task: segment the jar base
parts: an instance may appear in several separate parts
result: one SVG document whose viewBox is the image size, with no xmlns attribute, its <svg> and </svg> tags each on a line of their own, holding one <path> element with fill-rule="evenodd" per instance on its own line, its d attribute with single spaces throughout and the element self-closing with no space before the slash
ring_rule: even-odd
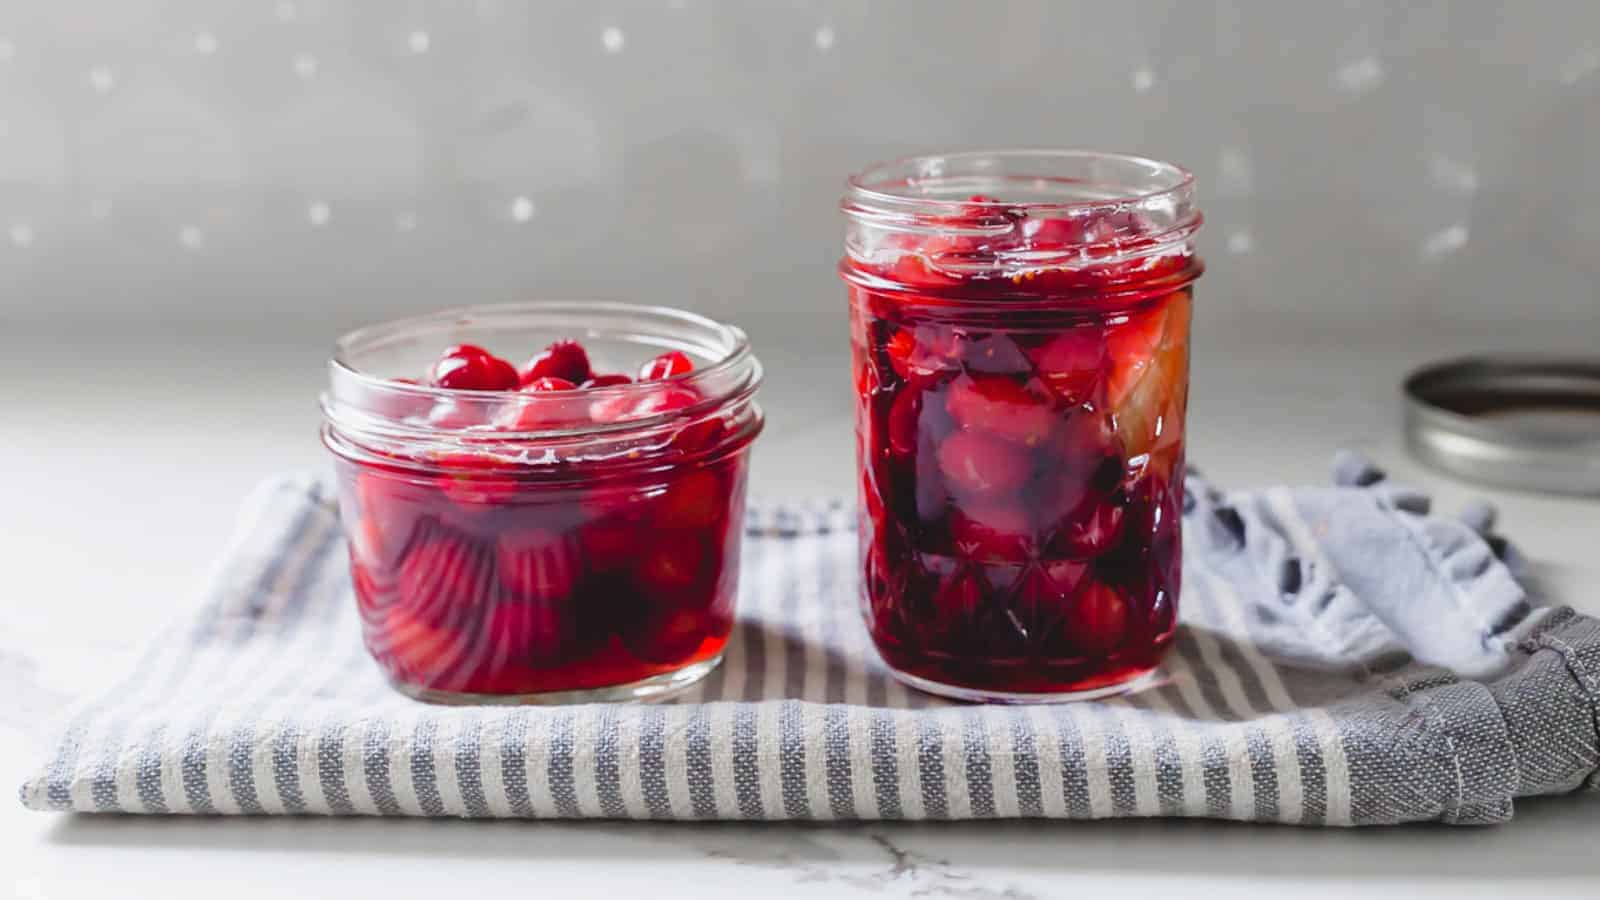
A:
<svg viewBox="0 0 1600 900">
<path fill-rule="evenodd" d="M 889 667 L 890 674 L 903 684 L 925 693 L 965 702 L 1025 705 L 1089 701 L 1138 692 L 1158 684 L 1161 680 L 1158 665 L 1133 673 L 1125 680 L 1085 690 L 1036 693 L 1008 692 L 962 686 L 932 680 Z"/>
<path fill-rule="evenodd" d="M 714 657 L 694 662 L 679 669 L 629 683 L 593 688 L 520 694 L 490 694 L 441 691 L 389 679 L 391 686 L 399 692 L 413 699 L 432 704 L 464 706 L 469 705 L 540 705 L 547 706 L 615 702 L 661 700 L 676 694 L 701 681 L 722 663 L 721 653 Z"/>
</svg>

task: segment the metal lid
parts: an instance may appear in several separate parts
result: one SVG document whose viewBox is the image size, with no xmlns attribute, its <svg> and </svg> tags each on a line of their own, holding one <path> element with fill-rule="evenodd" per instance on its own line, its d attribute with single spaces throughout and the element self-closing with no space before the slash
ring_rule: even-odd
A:
<svg viewBox="0 0 1600 900">
<path fill-rule="evenodd" d="M 1561 493 L 1600 495 L 1600 360 L 1568 360 L 1475 357 L 1430 364 L 1413 372 L 1404 382 L 1406 438 L 1411 452 L 1423 461 L 1462 477 L 1495 485 Z"/>
</svg>

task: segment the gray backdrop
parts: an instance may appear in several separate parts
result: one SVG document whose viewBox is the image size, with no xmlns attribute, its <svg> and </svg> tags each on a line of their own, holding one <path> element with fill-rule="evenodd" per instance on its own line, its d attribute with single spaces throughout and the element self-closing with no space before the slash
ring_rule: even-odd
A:
<svg viewBox="0 0 1600 900">
<path fill-rule="evenodd" d="M 1209 221 L 1202 243 L 1212 265 L 1200 296 L 1203 331 L 1245 320 L 1363 333 L 1437 324 L 1567 323 L 1600 335 L 1600 4 L 1217 2 L 560 2 L 205 2 L 0 0 L 0 327 L 10 334 L 154 331 L 248 336 L 322 345 L 348 325 L 447 305 L 548 295 L 624 298 L 692 307 L 741 322 L 772 352 L 843 354 L 842 292 L 832 273 L 842 228 L 835 206 L 843 175 L 871 160 L 929 149 L 1028 145 L 1122 149 L 1173 159 L 1196 171 Z"/>
</svg>

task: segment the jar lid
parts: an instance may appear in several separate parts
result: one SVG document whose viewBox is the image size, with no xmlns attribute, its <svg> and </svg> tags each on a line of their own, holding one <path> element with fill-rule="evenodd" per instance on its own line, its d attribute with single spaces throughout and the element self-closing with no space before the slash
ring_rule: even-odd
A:
<svg viewBox="0 0 1600 900">
<path fill-rule="evenodd" d="M 1545 359 L 1526 357 L 1472 357 L 1430 364 L 1412 372 L 1404 381 L 1406 438 L 1411 452 L 1424 462 L 1464 478 L 1499 486 L 1569 494 L 1600 495 L 1600 360 Z"/>
</svg>

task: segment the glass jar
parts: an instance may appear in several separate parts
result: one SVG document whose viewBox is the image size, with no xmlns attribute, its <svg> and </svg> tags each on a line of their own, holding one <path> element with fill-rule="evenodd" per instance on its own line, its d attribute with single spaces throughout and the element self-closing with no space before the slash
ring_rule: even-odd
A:
<svg viewBox="0 0 1600 900">
<path fill-rule="evenodd" d="M 863 613 L 876 647 L 898 677 L 919 689 L 963 699 L 1023 702 L 1099 697 L 1135 688 L 1156 668 L 1174 633 L 1181 563 L 1181 516 L 1191 285 L 1203 270 L 1192 241 L 1202 219 L 1192 200 L 1192 175 L 1177 166 L 1135 157 L 1076 151 L 1005 151 L 918 157 L 876 165 L 850 179 L 842 206 L 848 221 L 841 275 L 848 284 L 857 411 Z"/>
<path fill-rule="evenodd" d="M 324 443 L 334 454 L 353 582 L 367 647 L 396 688 L 411 696 L 435 702 L 580 702 L 651 697 L 692 684 L 716 667 L 733 625 L 748 455 L 764 419 L 754 397 L 763 372 L 742 331 L 686 312 L 610 303 L 566 302 L 472 307 L 360 329 L 339 340 L 324 401 Z M 663 351 L 682 351 L 700 362 L 697 369 L 665 380 L 543 393 L 441 389 L 406 382 L 448 345 L 464 343 L 527 354 L 555 340 L 581 338 L 600 370 L 628 369 Z"/>
</svg>

